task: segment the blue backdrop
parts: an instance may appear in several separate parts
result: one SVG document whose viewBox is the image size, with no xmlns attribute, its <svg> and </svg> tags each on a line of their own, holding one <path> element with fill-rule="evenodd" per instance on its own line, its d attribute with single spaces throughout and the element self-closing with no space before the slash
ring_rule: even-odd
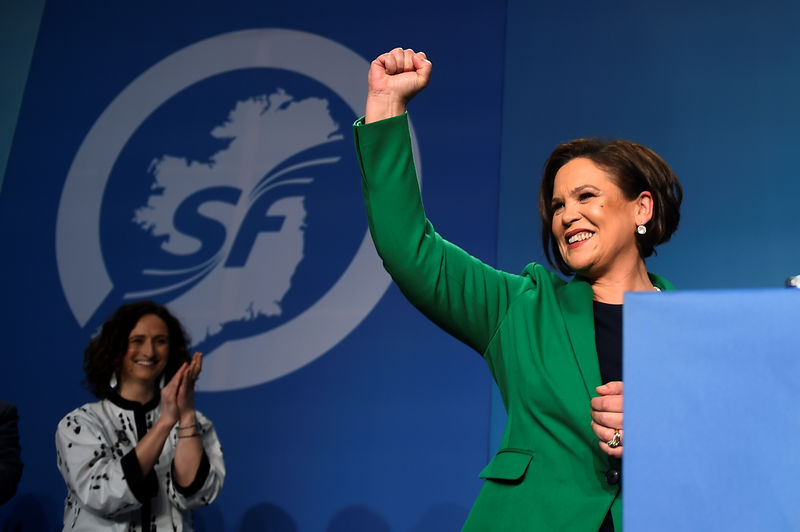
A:
<svg viewBox="0 0 800 532">
<path fill-rule="evenodd" d="M 0 522 L 50 530 L 59 527 L 64 486 L 54 464 L 53 433 L 59 417 L 91 397 L 80 387 L 82 350 L 103 313 L 131 295 L 148 294 L 178 308 L 180 317 L 196 325 L 193 338 L 209 354 L 203 380 L 217 390 L 200 393 L 199 406 L 216 424 L 226 453 L 228 479 L 218 503 L 198 513 L 204 530 L 458 530 L 480 486 L 477 475 L 495 449 L 490 439 L 502 423 L 482 360 L 423 319 L 391 285 L 384 291 L 360 245 L 365 226 L 348 124 L 361 112 L 368 61 L 396 44 L 426 50 L 434 63 L 434 80 L 411 106 L 426 208 L 438 231 L 482 259 L 514 272 L 541 256 L 535 198 L 541 164 L 555 144 L 582 135 L 622 136 L 647 144 L 666 157 L 683 181 L 686 197 L 680 230 L 649 265 L 682 288 L 775 286 L 800 269 L 794 214 L 792 149 L 800 78 L 794 70 L 800 51 L 792 23 L 799 8 L 778 3 L 728 3 L 723 13 L 705 2 L 663 6 L 629 2 L 604 7 L 581 1 L 563 5 L 526 3 L 410 2 L 403 12 L 366 2 L 269 6 L 254 2 L 107 3 L 46 2 L 0 197 L 0 280 L 7 307 L 3 322 L 2 395 L 19 406 L 25 471 L 18 495 L 0 510 Z M 261 357 L 272 378 L 238 388 L 242 375 L 228 375 Z M 233 147 L 242 146 L 237 176 L 215 182 Z M 259 306 L 213 317 L 201 311 L 235 309 L 250 287 Z M 281 197 L 260 196 L 257 180 L 266 175 L 281 183 Z M 295 231 L 270 249 L 277 232 L 267 227 L 277 215 Z M 222 271 L 241 288 L 230 293 L 207 281 Z M 327 329 L 301 320 L 311 308 L 337 326 Z M 247 142 L 276 149 L 272 162 L 261 160 Z M 349 279 L 353 301 L 334 297 L 342 279 Z M 260 44 L 239 49 L 245 30 Z M 272 120 L 285 109 L 287 121 Z M 191 298 L 204 295 L 201 309 Z"/>
<path fill-rule="evenodd" d="M 498 164 L 505 9 L 463 5 L 429 9 L 424 21 L 414 14 L 421 2 L 402 15 L 366 3 L 343 8 L 319 2 L 303 8 L 248 2 L 119 4 L 48 2 L 44 11 L 0 199 L 0 244 L 20 258 L 0 265 L 4 295 L 15 304 L 4 320 L 3 395 L 19 404 L 25 472 L 18 495 L 1 510 L 0 519 L 12 524 L 22 520 L 28 528 L 57 528 L 65 489 L 55 466 L 53 435 L 58 418 L 91 397 L 80 387 L 82 350 L 100 319 L 126 298 L 145 294 L 169 303 L 193 331 L 192 337 L 208 354 L 201 385 L 219 390 L 199 394 L 198 407 L 216 423 L 226 456 L 229 477 L 218 503 L 197 513 L 202 530 L 438 530 L 458 528 L 480 486 L 477 473 L 486 461 L 490 380 L 479 357 L 437 330 L 409 306 L 385 278 L 376 290 L 377 257 L 365 262 L 359 250 L 366 228 L 349 125 L 362 113 L 368 62 L 394 43 L 426 48 L 432 57 L 458 57 L 461 43 L 479 32 L 487 42 L 477 57 L 490 67 L 485 80 L 454 101 L 461 64 L 443 60 L 436 73 L 442 82 L 418 103 L 415 121 L 422 172 L 438 178 L 424 184 L 426 202 L 442 230 L 487 261 L 494 261 L 496 221 L 496 178 Z M 255 385 L 229 373 L 261 357 L 264 371 Z M 331 298 L 349 274 L 349 293 Z M 196 309 L 191 296 L 216 293 Z M 467 108 L 480 119 L 470 123 L 460 120 Z M 464 151 L 485 154 L 477 161 L 464 160 Z M 326 345 L 306 346 L 324 332 Z M 324 331 L 327 323 L 346 323 L 333 332 Z M 250 294 L 252 305 L 232 309 Z M 454 32 L 445 39 L 440 30 L 445 23 Z M 312 312 L 318 317 L 291 331 Z M 208 281 L 225 273 L 215 288 Z M 237 210 L 256 213 L 252 221 Z"/>
</svg>

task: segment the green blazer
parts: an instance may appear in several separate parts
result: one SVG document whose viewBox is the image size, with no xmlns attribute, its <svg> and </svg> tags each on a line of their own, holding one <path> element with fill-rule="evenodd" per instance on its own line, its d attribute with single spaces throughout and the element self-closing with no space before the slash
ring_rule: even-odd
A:
<svg viewBox="0 0 800 532">
<path fill-rule="evenodd" d="M 590 400 L 601 380 L 595 342 L 591 286 L 579 277 L 567 282 L 538 264 L 530 264 L 521 275 L 505 273 L 488 266 L 438 235 L 425 215 L 417 182 L 406 115 L 366 125 L 360 119 L 354 126 L 356 149 L 361 168 L 363 192 L 372 238 L 388 272 L 411 303 L 442 328 L 483 355 L 500 390 L 508 418 L 499 451 L 479 475 L 486 480 L 463 528 L 467 531 L 597 531 L 610 508 L 617 530 L 621 530 L 621 495 L 619 483 L 608 483 L 607 472 L 620 469 L 620 462 L 603 453 L 590 426 Z M 672 288 L 662 277 L 651 275 L 654 284 L 663 290 Z"/>
</svg>

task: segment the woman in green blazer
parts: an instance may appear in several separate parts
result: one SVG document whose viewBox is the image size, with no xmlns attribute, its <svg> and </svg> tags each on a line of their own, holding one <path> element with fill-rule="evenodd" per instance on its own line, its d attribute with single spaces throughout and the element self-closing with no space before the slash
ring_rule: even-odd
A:
<svg viewBox="0 0 800 532">
<path fill-rule="evenodd" d="M 365 117 L 354 124 L 355 141 L 363 178 L 363 191 L 372 237 L 386 268 L 410 302 L 441 327 L 482 354 L 496 380 L 509 416 L 499 451 L 479 476 L 486 480 L 463 529 L 483 531 L 576 531 L 621 530 L 620 470 L 623 447 L 623 389 L 621 379 L 621 307 L 625 291 L 670 290 L 669 282 L 646 271 L 644 260 L 657 244 L 667 240 L 678 226 L 681 186 L 669 167 L 650 149 L 625 141 L 577 140 L 559 147 L 546 163 L 538 206 L 543 222 L 543 241 L 548 258 L 564 273 L 577 275 L 568 283 L 539 264 L 530 264 L 520 276 L 495 270 L 439 236 L 426 218 L 417 182 L 406 116 L 406 104 L 429 83 L 432 66 L 424 54 L 398 48 L 378 57 L 371 65 Z"/>
</svg>

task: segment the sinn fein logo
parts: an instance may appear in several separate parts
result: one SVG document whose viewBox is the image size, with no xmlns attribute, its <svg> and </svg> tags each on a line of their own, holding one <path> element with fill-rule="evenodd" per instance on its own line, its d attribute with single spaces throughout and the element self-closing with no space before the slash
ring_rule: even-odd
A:
<svg viewBox="0 0 800 532">
<path fill-rule="evenodd" d="M 350 125 L 360 113 L 366 94 L 367 62 L 348 49 L 321 36 L 289 30 L 267 29 L 227 33 L 192 45 L 165 58 L 138 77 L 115 98 L 93 125 L 77 152 L 64 185 L 57 218 L 56 249 L 59 274 L 70 307 L 78 323 L 91 334 L 113 308 L 128 300 L 151 298 L 168 304 L 185 323 L 197 349 L 206 353 L 201 390 L 231 390 L 263 383 L 294 371 L 330 350 L 357 326 L 375 305 L 390 284 L 368 236 L 361 200 L 359 171 L 353 155 Z"/>
</svg>

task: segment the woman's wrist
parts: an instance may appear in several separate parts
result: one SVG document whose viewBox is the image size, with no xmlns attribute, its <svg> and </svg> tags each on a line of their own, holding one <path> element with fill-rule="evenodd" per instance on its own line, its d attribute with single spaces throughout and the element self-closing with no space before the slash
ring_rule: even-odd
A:
<svg viewBox="0 0 800 532">
<path fill-rule="evenodd" d="M 192 427 L 197 425 L 197 419 L 196 414 L 194 410 L 189 412 L 181 413 L 179 420 L 178 428 L 185 428 Z"/>
<path fill-rule="evenodd" d="M 378 94 L 370 94 L 367 99 L 365 109 L 365 123 L 369 123 L 400 115 L 406 112 L 406 102 L 388 95 Z"/>
<path fill-rule="evenodd" d="M 155 434 L 164 435 L 168 434 L 172 429 L 176 422 L 170 420 L 166 418 L 162 415 L 148 432 L 154 432 Z"/>
</svg>

